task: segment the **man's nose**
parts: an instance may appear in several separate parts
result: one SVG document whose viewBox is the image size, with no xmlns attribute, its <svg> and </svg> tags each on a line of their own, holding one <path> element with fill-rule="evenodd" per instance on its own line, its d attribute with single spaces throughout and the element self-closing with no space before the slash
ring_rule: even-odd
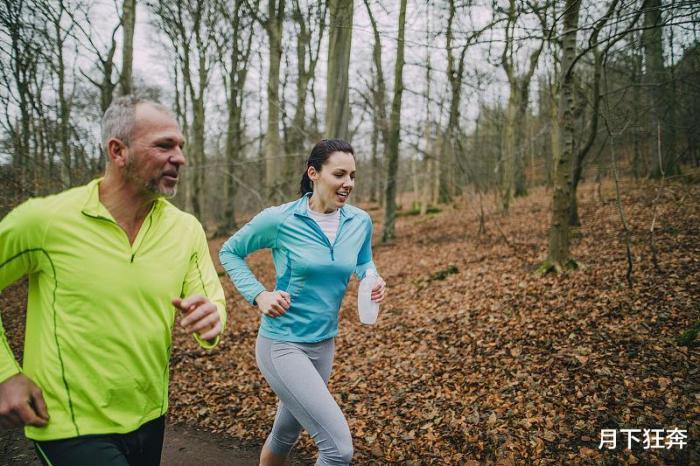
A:
<svg viewBox="0 0 700 466">
<path fill-rule="evenodd" d="M 173 151 L 173 152 L 169 158 L 169 162 L 175 165 L 181 166 L 186 164 L 186 159 L 183 150 L 178 146 L 177 145 Z"/>
</svg>

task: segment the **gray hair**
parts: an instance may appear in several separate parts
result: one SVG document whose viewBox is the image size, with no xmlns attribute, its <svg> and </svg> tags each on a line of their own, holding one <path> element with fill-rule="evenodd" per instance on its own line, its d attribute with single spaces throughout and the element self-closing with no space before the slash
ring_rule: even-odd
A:
<svg viewBox="0 0 700 466">
<path fill-rule="evenodd" d="M 103 149 L 107 151 L 107 143 L 109 139 L 114 138 L 118 139 L 128 145 L 130 141 L 134 128 L 135 114 L 136 107 L 141 104 L 148 104 L 160 111 L 166 113 L 176 119 L 174 113 L 165 106 L 157 102 L 144 98 L 132 95 L 127 95 L 115 98 L 105 112 L 101 124 L 101 133 Z"/>
</svg>

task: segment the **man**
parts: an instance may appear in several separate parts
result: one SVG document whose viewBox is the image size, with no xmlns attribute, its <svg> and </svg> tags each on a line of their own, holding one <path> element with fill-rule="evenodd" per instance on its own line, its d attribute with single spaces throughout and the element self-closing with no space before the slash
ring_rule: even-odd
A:
<svg viewBox="0 0 700 466">
<path fill-rule="evenodd" d="M 105 177 L 50 197 L 26 201 L 0 221 L 0 291 L 23 276 L 28 276 L 29 286 L 23 368 L 16 363 L 0 326 L 0 426 L 7 428 L 24 425 L 26 436 L 34 440 L 38 456 L 46 465 L 152 465 L 160 463 L 168 389 L 168 369 L 174 321 L 178 310 L 184 314 L 181 323 L 205 349 L 215 346 L 225 325 L 225 298 L 208 250 L 205 234 L 198 221 L 163 199 L 175 195 L 180 169 L 186 162 L 182 151 L 185 140 L 173 115 L 159 104 L 129 96 L 114 100 L 102 119 L 102 138 L 108 161 Z"/>
</svg>

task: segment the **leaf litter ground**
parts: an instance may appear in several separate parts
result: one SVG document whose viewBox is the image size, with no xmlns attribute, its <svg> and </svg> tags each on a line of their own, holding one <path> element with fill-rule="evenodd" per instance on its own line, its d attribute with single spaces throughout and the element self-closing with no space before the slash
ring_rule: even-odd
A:
<svg viewBox="0 0 700 466">
<path fill-rule="evenodd" d="M 700 384 L 697 341 L 681 347 L 675 339 L 700 321 L 700 185 L 666 181 L 662 183 L 623 183 L 622 204 L 630 226 L 634 267 L 632 288 L 627 287 L 624 233 L 614 200 L 613 185 L 583 184 L 579 193 L 582 227 L 573 233 L 572 255 L 583 267 L 560 275 L 537 276 L 534 272 L 545 258 L 551 194 L 542 188 L 515 202 L 508 217 L 497 213 L 491 198 L 486 204 L 486 234 L 478 235 L 478 208 L 463 200 L 440 213 L 399 218 L 395 243 L 374 246 L 375 261 L 390 290 L 376 326 L 361 326 L 356 315 L 356 280 L 352 280 L 341 309 L 340 331 L 330 387 L 347 418 L 353 435 L 356 464 L 700 464 Z M 245 303 L 226 277 L 222 277 L 228 300 L 229 324 L 221 346 L 209 353 L 199 349 L 178 326 L 175 332 L 171 374 L 169 422 L 210 432 L 213 436 L 249 447 L 261 446 L 272 423 L 276 400 L 255 365 L 254 346 L 259 320 L 257 310 Z M 688 446 L 646 450 L 640 442 L 629 451 L 620 429 L 688 429 Z M 24 308 L 23 284 L 2 295 L 3 320 L 14 351 L 19 355 L 24 314 L 5 311 Z M 267 287 L 275 283 L 269 250 L 250 255 L 250 267 Z M 618 443 L 616 450 L 599 450 L 601 429 L 617 429 Z M 305 433 L 297 447 L 297 458 L 311 458 L 316 448 Z M 654 213 L 658 270 L 652 262 L 649 231 Z M 381 211 L 366 205 L 375 220 L 375 239 L 381 230 Z M 224 239 L 209 243 L 215 257 Z"/>
</svg>

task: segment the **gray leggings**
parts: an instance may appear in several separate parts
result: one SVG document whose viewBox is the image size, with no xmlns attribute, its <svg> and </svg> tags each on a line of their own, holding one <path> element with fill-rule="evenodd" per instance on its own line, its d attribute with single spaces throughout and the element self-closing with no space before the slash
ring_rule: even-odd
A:
<svg viewBox="0 0 700 466">
<path fill-rule="evenodd" d="M 334 338 L 316 343 L 298 343 L 272 340 L 258 335 L 256 343 L 256 357 L 258 366 L 270 386 L 280 400 L 272 430 L 265 444 L 273 453 L 284 456 L 288 454 L 296 442 L 303 426 L 315 442 L 319 450 L 317 465 L 347 465 L 352 461 L 353 451 L 351 434 L 346 419 L 328 389 L 327 384 L 331 371 L 335 346 Z"/>
</svg>

